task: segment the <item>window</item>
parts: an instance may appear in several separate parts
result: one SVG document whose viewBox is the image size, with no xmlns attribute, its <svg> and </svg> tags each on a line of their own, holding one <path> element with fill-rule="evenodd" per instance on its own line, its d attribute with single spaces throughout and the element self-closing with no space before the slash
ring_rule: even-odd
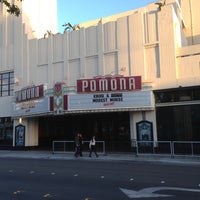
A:
<svg viewBox="0 0 200 200">
<path fill-rule="evenodd" d="M 157 103 L 165 103 L 187 101 L 195 101 L 200 100 L 200 88 L 199 86 L 197 87 L 182 88 L 176 89 L 172 89 L 160 91 L 154 91 L 156 102 Z"/>
<path fill-rule="evenodd" d="M 0 76 L 0 97 L 7 96 L 12 96 L 14 93 L 14 72 L 9 72 L 5 73 L 1 73 Z"/>
<path fill-rule="evenodd" d="M 0 146 L 4 146 L 2 147 L 8 146 L 12 146 L 13 136 L 13 119 L 12 121 L 11 117 L 6 117 L 4 118 L 0 118 Z"/>
</svg>

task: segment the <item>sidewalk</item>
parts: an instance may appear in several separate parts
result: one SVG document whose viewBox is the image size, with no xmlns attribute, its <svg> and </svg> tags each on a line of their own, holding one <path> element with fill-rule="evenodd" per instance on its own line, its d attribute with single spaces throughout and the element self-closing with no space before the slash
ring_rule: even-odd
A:
<svg viewBox="0 0 200 200">
<path fill-rule="evenodd" d="M 101 154 L 100 153 L 98 159 L 94 156 L 90 158 L 89 156 L 88 158 L 88 152 L 83 152 L 83 157 L 75 158 L 73 152 L 53 153 L 50 151 L 26 151 L 4 150 L 0 150 L 0 158 L 11 158 L 42 159 L 48 159 L 73 160 L 77 160 L 108 161 L 119 161 L 140 162 L 150 162 L 165 163 L 172 164 L 191 165 L 195 165 L 200 166 L 200 157 L 195 157 L 177 156 L 173 158 L 172 158 L 168 155 L 142 155 L 136 156 L 135 154 L 131 153 L 108 153 L 105 155 Z"/>
</svg>

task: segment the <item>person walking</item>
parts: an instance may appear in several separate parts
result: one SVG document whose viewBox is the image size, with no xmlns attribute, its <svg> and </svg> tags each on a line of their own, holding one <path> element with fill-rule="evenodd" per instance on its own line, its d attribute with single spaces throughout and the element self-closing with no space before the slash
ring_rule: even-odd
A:
<svg viewBox="0 0 200 200">
<path fill-rule="evenodd" d="M 96 156 L 97 158 L 98 156 L 98 154 L 96 152 L 96 142 L 95 137 L 94 135 L 90 141 L 89 146 L 90 151 L 89 156 L 90 158 L 92 155 L 92 153 L 93 151 Z"/>
<path fill-rule="evenodd" d="M 75 137 L 75 152 L 74 156 L 77 157 L 80 155 L 80 146 L 79 133 L 77 133 Z"/>
<path fill-rule="evenodd" d="M 79 154 L 81 158 L 83 155 L 82 151 L 83 149 L 83 138 L 82 134 L 79 134 L 78 138 L 79 136 Z"/>
</svg>

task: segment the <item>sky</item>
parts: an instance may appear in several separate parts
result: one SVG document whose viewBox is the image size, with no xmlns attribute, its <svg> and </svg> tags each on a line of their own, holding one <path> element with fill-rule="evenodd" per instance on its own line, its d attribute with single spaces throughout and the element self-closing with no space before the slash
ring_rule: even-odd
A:
<svg viewBox="0 0 200 200">
<path fill-rule="evenodd" d="M 146 6 L 147 5 L 154 2 L 157 2 L 157 0 L 57 0 L 57 4 L 58 24 L 58 32 L 62 33 L 64 31 L 64 27 L 62 25 L 69 22 L 73 25 L 78 24 L 89 21 L 108 16 L 135 9 Z"/>
</svg>

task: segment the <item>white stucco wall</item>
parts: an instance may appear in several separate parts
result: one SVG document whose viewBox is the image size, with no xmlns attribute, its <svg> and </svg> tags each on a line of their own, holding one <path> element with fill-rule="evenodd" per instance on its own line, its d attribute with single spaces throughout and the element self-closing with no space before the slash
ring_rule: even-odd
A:
<svg viewBox="0 0 200 200">
<path fill-rule="evenodd" d="M 29 70 L 27 84 L 33 82 L 36 84 L 47 83 L 49 88 L 52 88 L 55 82 L 60 81 L 65 82 L 68 86 L 72 86 L 76 85 L 76 79 L 108 74 L 110 73 L 128 75 L 142 75 L 142 82 L 152 82 L 155 89 L 177 87 L 179 78 L 196 77 L 199 70 L 197 66 L 199 65 L 197 56 L 190 61 L 187 59 L 191 64 L 193 69 L 189 74 L 184 66 L 184 58 L 177 58 L 177 52 L 181 51 L 180 47 L 185 41 L 182 30 L 182 23 L 178 18 L 176 8 L 172 3 L 163 7 L 162 12 L 157 12 L 156 10 L 136 12 L 129 15 L 106 23 L 99 23 L 95 26 L 80 29 L 79 31 L 67 32 L 64 34 L 57 34 L 46 39 L 34 40 L 29 41 L 30 61 L 28 65 Z M 191 47 L 182 47 L 186 49 Z M 122 68 L 126 70 L 121 71 Z"/>
<path fill-rule="evenodd" d="M 33 83 L 36 84 L 47 83 L 48 88 L 52 88 L 55 82 L 62 81 L 71 86 L 75 86 L 77 78 L 83 78 L 112 73 L 119 73 L 125 75 L 142 75 L 142 82 L 152 82 L 155 89 L 177 87 L 179 79 L 183 80 L 189 78 L 199 76 L 199 55 L 192 55 L 187 58 L 179 56 L 179 52 L 186 49 L 190 52 L 191 46 L 183 46 L 189 42 L 188 35 L 184 36 L 187 27 L 182 27 L 182 21 L 180 21 L 180 11 L 179 4 L 173 4 L 177 1 L 167 0 L 168 4 L 162 8 L 162 12 L 158 12 L 155 4 L 151 4 L 145 8 L 116 15 L 116 16 L 106 18 L 92 26 L 87 25 L 78 31 L 63 34 L 59 34 L 45 39 L 36 39 L 28 40 L 30 34 L 26 34 L 26 25 L 21 25 L 24 18 L 24 14 L 18 18 L 11 16 L 4 17 L 6 14 L 5 9 L 1 15 L 2 21 L 0 21 L 0 29 L 3 34 L 0 35 L 0 71 L 15 70 L 15 77 L 21 82 L 14 88 L 17 90 Z M 41 9 L 35 13 L 35 9 L 29 10 L 32 4 L 27 0 L 23 5 L 24 12 L 30 11 L 29 16 L 38 26 L 38 31 L 42 26 L 42 22 L 38 24 L 37 22 Z M 182 0 L 180 4 L 183 8 L 182 16 L 186 25 L 189 17 L 185 11 L 188 4 L 185 0 Z M 47 1 L 37 1 L 34 6 L 43 7 Z M 191 11 L 197 12 L 193 8 L 200 4 L 196 0 L 192 2 Z M 51 8 L 47 14 L 45 11 L 44 15 L 48 15 L 55 16 L 56 11 L 52 11 L 51 15 Z M 56 1 L 52 0 L 50 4 L 55 5 Z M 192 71 L 186 66 L 191 65 Z M 57 23 L 52 22 L 52 27 Z M 199 17 L 194 17 L 195 21 Z M 200 83 L 195 81 L 195 85 Z M 34 12 L 37 16 L 32 15 Z M 198 24 L 196 29 L 198 31 Z"/>
<path fill-rule="evenodd" d="M 12 115 L 13 109 L 13 97 L 1 97 L 0 104 L 0 117 L 10 117 Z"/>
</svg>

